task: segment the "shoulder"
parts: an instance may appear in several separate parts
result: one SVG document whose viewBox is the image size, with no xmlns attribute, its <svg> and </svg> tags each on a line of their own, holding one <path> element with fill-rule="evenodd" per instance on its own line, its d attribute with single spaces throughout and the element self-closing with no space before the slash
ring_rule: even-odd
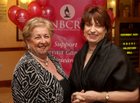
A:
<svg viewBox="0 0 140 103">
<path fill-rule="evenodd" d="M 16 66 L 20 66 L 24 65 L 28 63 L 32 60 L 32 58 L 30 54 L 26 52 L 19 60 L 17 64 L 16 65 Z"/>
<path fill-rule="evenodd" d="M 122 57 L 126 57 L 127 56 L 125 52 L 124 53 L 123 49 L 118 46 L 117 46 L 114 44 L 112 44 L 110 48 L 110 50 L 111 52 L 109 53 L 120 58 Z"/>
<path fill-rule="evenodd" d="M 102 44 L 101 49 L 102 47 L 101 51 L 107 52 L 105 51 L 109 52 L 109 55 L 120 56 L 125 56 L 126 54 L 121 47 L 118 46 L 110 41 L 106 39 L 105 39 Z"/>
<path fill-rule="evenodd" d="M 19 60 L 15 67 L 14 73 L 21 73 L 19 72 L 24 73 L 22 72 L 26 73 L 26 72 L 31 70 L 30 66 L 31 68 L 33 63 L 34 61 L 34 60 L 30 54 L 29 53 L 25 53 Z M 29 70 L 29 68 L 30 68 L 30 69 Z M 34 69 L 33 68 L 33 70 L 34 70 Z"/>
<path fill-rule="evenodd" d="M 98 45 L 97 55 L 102 58 L 109 58 L 106 60 L 110 60 L 115 62 L 116 63 L 123 62 L 121 61 L 125 62 L 127 58 L 128 58 L 126 54 L 122 49 L 123 48 L 121 48 L 110 41 L 106 39 L 103 39 L 105 40 Z"/>
</svg>

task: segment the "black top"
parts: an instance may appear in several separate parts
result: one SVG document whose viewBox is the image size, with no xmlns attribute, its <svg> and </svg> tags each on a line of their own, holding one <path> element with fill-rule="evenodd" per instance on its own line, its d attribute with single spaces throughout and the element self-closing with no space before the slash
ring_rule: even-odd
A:
<svg viewBox="0 0 140 103">
<path fill-rule="evenodd" d="M 71 86 L 72 92 L 79 91 L 81 91 L 83 88 L 86 92 L 87 90 L 104 91 L 125 90 L 127 90 L 131 91 L 139 87 L 139 77 L 135 70 L 134 69 L 131 64 L 126 57 L 122 50 L 113 44 L 109 41 L 108 41 L 106 37 L 101 41 L 99 42 L 94 52 L 89 60 L 87 64 L 84 69 L 84 62 L 88 48 L 88 43 L 86 42 L 84 46 L 82 48 L 75 56 L 71 72 L 69 78 Z"/>
<path fill-rule="evenodd" d="M 70 85 L 68 80 L 64 78 L 64 79 L 60 81 L 60 83 L 64 91 L 64 102 L 62 103 L 70 103 L 70 99 L 71 101 L 70 96 L 71 98 L 70 93 Z"/>
</svg>

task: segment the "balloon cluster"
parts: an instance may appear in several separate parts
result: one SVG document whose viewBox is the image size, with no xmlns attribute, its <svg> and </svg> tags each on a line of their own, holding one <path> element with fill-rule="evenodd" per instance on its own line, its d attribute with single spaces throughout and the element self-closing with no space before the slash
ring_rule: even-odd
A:
<svg viewBox="0 0 140 103">
<path fill-rule="evenodd" d="M 37 17 L 42 17 L 47 18 L 51 20 L 54 20 L 54 8 L 50 5 L 48 4 L 47 0 L 35 0 L 37 1 L 33 1 L 30 3 L 29 4 L 27 8 L 28 9 L 26 9 L 19 7 L 16 5 L 11 6 L 8 10 L 8 16 L 11 21 L 16 25 L 17 25 L 18 28 L 22 31 L 23 28 L 25 24 L 30 18 Z"/>
</svg>

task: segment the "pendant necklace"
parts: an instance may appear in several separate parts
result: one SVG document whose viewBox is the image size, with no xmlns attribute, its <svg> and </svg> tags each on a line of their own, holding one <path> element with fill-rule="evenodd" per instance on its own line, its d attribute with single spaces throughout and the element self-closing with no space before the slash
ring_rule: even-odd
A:
<svg viewBox="0 0 140 103">
<path fill-rule="evenodd" d="M 46 60 L 44 60 L 38 57 L 36 57 L 39 61 L 43 63 L 47 66 L 48 66 L 48 57 L 47 55 Z"/>
<path fill-rule="evenodd" d="M 89 54 L 92 54 L 94 50 L 93 50 L 89 48 L 88 51 Z"/>
<path fill-rule="evenodd" d="M 48 55 L 45 62 L 45 65 L 48 66 Z"/>
<path fill-rule="evenodd" d="M 46 60 L 44 60 L 36 56 L 30 52 L 31 55 L 37 59 L 37 61 L 38 61 L 46 65 L 47 67 L 48 65 L 48 60 L 49 62 L 48 57 L 47 55 Z"/>
</svg>

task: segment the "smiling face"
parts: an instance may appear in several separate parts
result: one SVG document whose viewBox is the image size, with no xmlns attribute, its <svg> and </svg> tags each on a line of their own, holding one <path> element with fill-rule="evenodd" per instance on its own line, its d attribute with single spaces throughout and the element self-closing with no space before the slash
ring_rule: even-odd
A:
<svg viewBox="0 0 140 103">
<path fill-rule="evenodd" d="M 88 7 L 85 11 L 82 17 L 80 26 L 81 28 L 81 30 L 83 30 L 85 38 L 86 38 L 89 43 L 96 44 L 100 41 L 105 37 L 105 34 L 108 38 L 109 39 L 110 39 L 109 36 L 110 38 L 111 32 L 111 21 L 109 16 L 106 10 L 100 7 L 96 6 L 91 6 L 93 7 Z"/>
<path fill-rule="evenodd" d="M 89 23 L 85 23 L 84 31 L 84 35 L 88 42 L 96 44 L 103 39 L 106 33 L 106 31 L 105 27 L 100 25 L 99 23 L 94 21 L 94 19 L 92 19 L 90 25 Z"/>
<path fill-rule="evenodd" d="M 48 51 L 51 45 L 51 35 L 49 33 L 48 29 L 45 27 L 36 27 L 32 30 L 31 35 L 31 36 L 27 41 L 27 43 L 26 41 L 29 51 L 30 51 L 35 55 L 39 57 L 47 56 L 46 55 L 46 54 Z"/>
<path fill-rule="evenodd" d="M 51 39 L 53 34 L 53 30 L 54 31 L 52 22 L 47 19 L 39 17 L 35 17 L 35 18 L 30 19 L 26 24 L 23 29 L 23 39 L 26 45 L 27 49 L 35 55 L 41 58 L 45 58 L 48 51 L 51 45 Z"/>
</svg>

